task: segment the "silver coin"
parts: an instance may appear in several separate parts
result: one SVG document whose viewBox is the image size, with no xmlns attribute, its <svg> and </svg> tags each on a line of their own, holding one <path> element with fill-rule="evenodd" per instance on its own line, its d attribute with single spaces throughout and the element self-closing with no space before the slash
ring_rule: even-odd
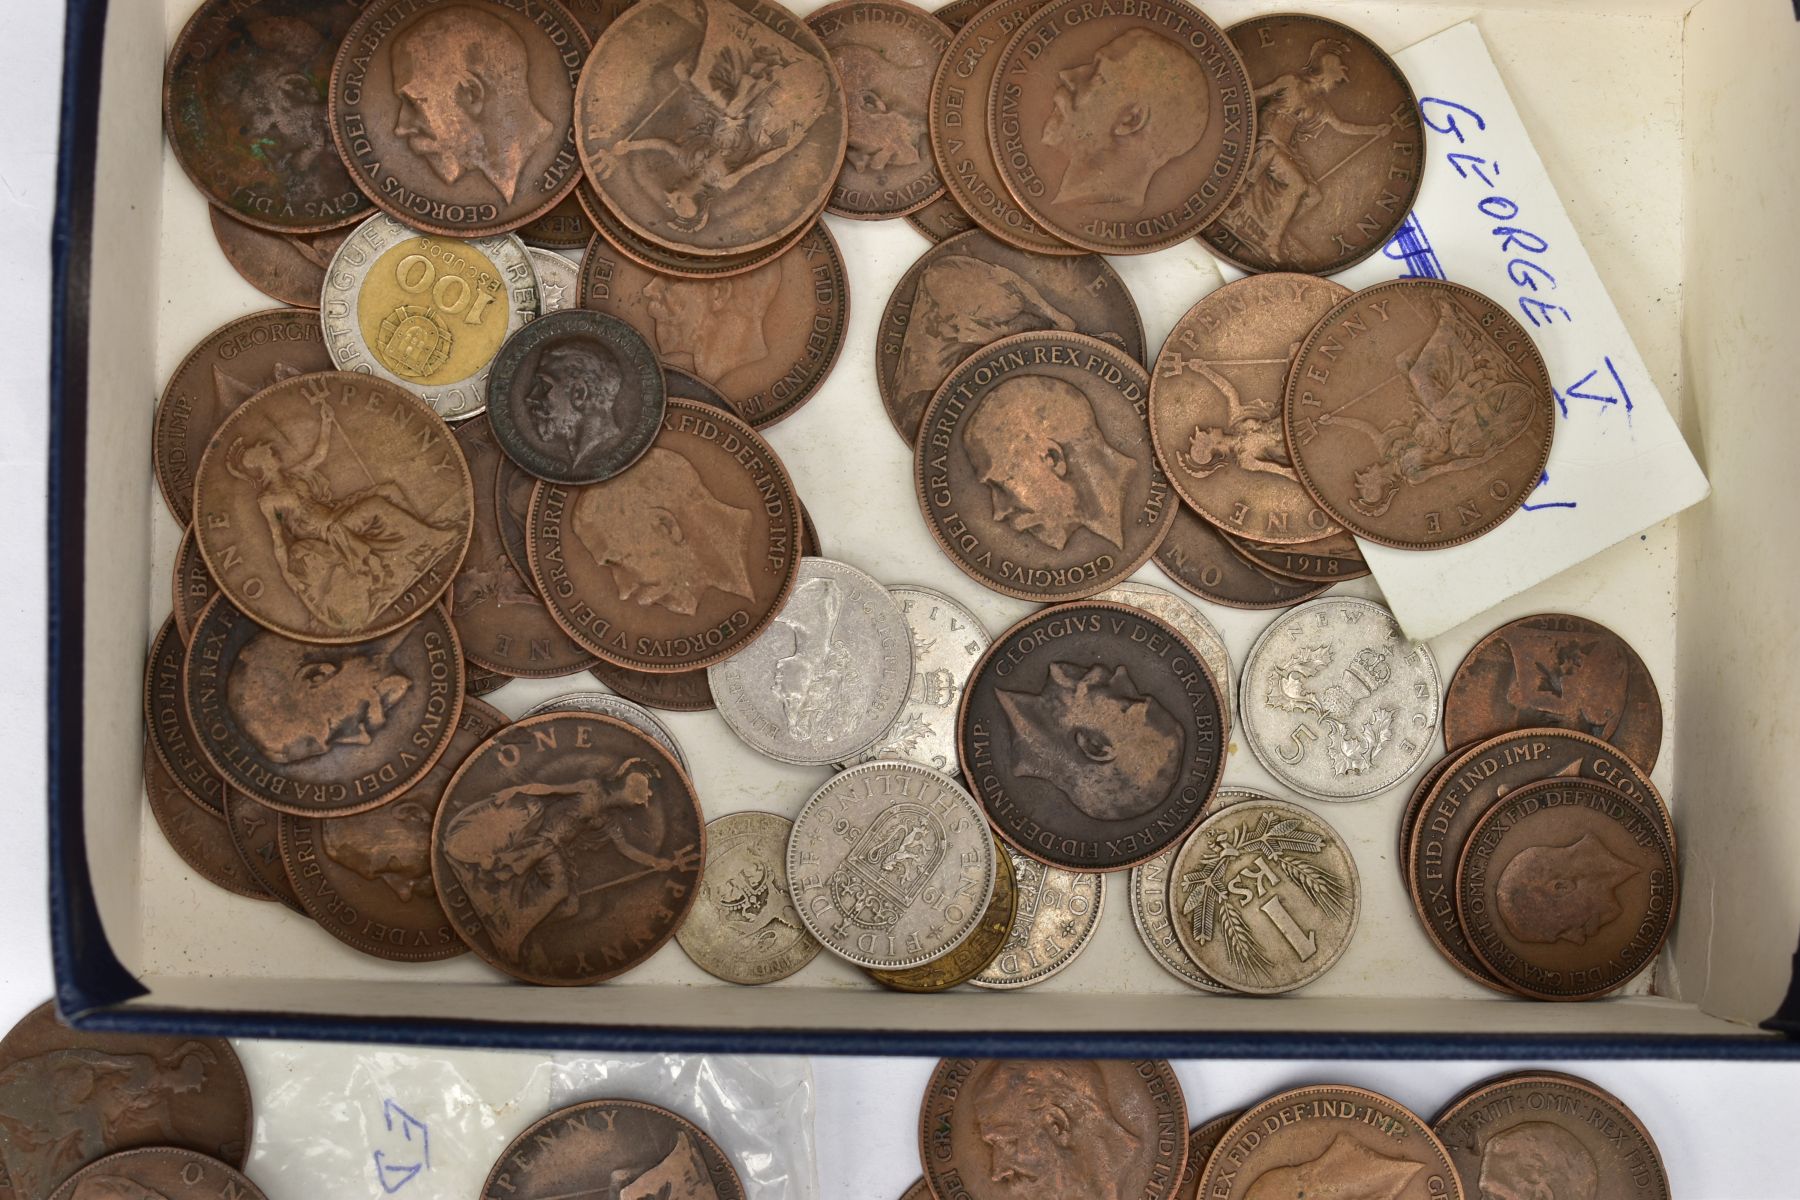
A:
<svg viewBox="0 0 1800 1200">
<path fill-rule="evenodd" d="M 807 965 L 822 947 L 803 925 L 790 895 L 785 859 L 793 825 L 783 817 L 765 812 L 746 811 L 726 815 L 706 823 L 707 853 L 697 899 L 676 934 L 676 941 L 695 964 L 713 976 L 736 984 L 759 985 L 787 978 Z"/>
<path fill-rule="evenodd" d="M 885 760 L 856 766 L 840 773 L 813 794 L 797 817 L 787 853 L 787 870 L 795 904 L 806 927 L 826 948 L 860 967 L 887 971 L 920 966 L 948 954 L 977 927 L 990 901 L 996 878 L 997 848 L 983 812 L 972 796 L 948 775 L 913 763 Z"/>
<path fill-rule="evenodd" d="M 1205 974 L 1182 947 L 1174 929 L 1169 906 L 1169 873 L 1178 848 L 1171 847 L 1149 860 L 1131 868 L 1129 880 L 1133 923 L 1146 947 L 1161 966 L 1177 978 L 1195 988 L 1216 994 L 1230 994 L 1232 990 Z"/>
<path fill-rule="evenodd" d="M 1191 643 L 1212 675 L 1226 706 L 1223 734 L 1228 737 L 1231 729 L 1230 706 L 1233 695 L 1229 652 L 1221 635 L 1211 622 L 1189 603 L 1165 589 L 1148 584 L 1126 581 L 1097 594 L 1090 599 L 1124 604 L 1159 617 L 1172 626 Z"/>
<path fill-rule="evenodd" d="M 679 745 L 666 726 L 644 707 L 610 693 L 591 691 L 577 691 L 549 698 L 529 708 L 520 719 L 555 711 L 580 711 L 613 717 L 633 727 L 667 751 L 685 771 L 691 770 Z"/>
<path fill-rule="evenodd" d="M 1098 927 L 1105 897 L 1105 876 L 1100 873 L 1077 873 L 1046 865 L 1008 848 L 1006 852 L 1015 871 L 1016 913 L 1008 937 L 993 961 L 969 982 L 979 987 L 997 990 L 1019 989 L 1044 981 L 1067 967 L 1086 948 Z"/>
<path fill-rule="evenodd" d="M 1258 759 L 1279 781 L 1306 796 L 1327 801 L 1351 801 L 1378 795 L 1402 781 L 1433 747 L 1441 709 L 1441 684 L 1435 661 L 1427 646 L 1406 639 L 1389 609 L 1372 601 L 1349 597 L 1329 597 L 1296 606 L 1270 624 L 1253 645 L 1243 669 L 1238 716 L 1240 733 Z"/>
<path fill-rule="evenodd" d="M 853 567 L 827 558 L 803 558 L 797 582 L 777 616 L 758 638 L 729 659 L 708 668 L 708 680 L 721 717 L 746 744 L 771 758 L 795 764 L 824 765 L 854 760 L 890 728 L 906 700 L 912 677 L 911 638 L 899 605 L 881 584 Z"/>
<path fill-rule="evenodd" d="M 917 762 L 954 775 L 960 771 L 956 748 L 956 710 L 973 668 L 992 639 L 977 617 L 968 609 L 942 592 L 915 585 L 890 586 L 888 590 L 901 609 L 911 634 L 912 674 L 910 689 L 897 720 L 858 760 L 901 759 Z"/>
<path fill-rule="evenodd" d="M 491 362 L 505 340 L 540 313 L 536 277 L 524 243 L 513 234 L 468 240 L 422 234 L 383 213 L 360 223 L 343 242 L 327 269 L 320 316 L 329 354 L 338 369 L 377 376 L 411 390 L 447 420 L 460 420 L 480 413 L 486 406 L 486 382 Z"/>
<path fill-rule="evenodd" d="M 555 251 L 527 246 L 527 254 L 531 263 L 538 288 L 540 315 L 546 315 L 574 307 L 579 297 L 579 267 L 576 262 Z"/>
</svg>

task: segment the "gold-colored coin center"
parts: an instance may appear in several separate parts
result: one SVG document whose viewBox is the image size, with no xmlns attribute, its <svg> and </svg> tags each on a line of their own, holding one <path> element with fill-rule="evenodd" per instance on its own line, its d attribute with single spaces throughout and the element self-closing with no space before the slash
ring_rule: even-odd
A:
<svg viewBox="0 0 1800 1200">
<path fill-rule="evenodd" d="M 364 281 L 356 299 L 362 337 L 380 363 L 399 378 L 424 386 L 444 386 L 476 375 L 493 357 L 506 337 L 510 312 L 502 273 L 490 258 L 466 240 L 418 237 L 395 244 L 378 259 Z"/>
</svg>

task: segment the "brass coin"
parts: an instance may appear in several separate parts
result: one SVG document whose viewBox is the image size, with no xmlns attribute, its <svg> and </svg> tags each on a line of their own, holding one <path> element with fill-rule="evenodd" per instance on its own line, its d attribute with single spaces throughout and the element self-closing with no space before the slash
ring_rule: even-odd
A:
<svg viewBox="0 0 1800 1200">
<path fill-rule="evenodd" d="M 1201 1200 L 1199 1189 L 1200 1180 L 1214 1152 L 1225 1134 L 1242 1115 L 1242 1109 L 1218 1116 L 1191 1130 L 1188 1137 L 1188 1151 L 1185 1165 L 1172 1200 Z"/>
<path fill-rule="evenodd" d="M 1097 930 L 1104 907 L 1106 875 L 1096 872 L 1072 872 L 1048 866 L 1008 848 L 1004 853 L 1011 863 L 1018 900 L 1010 932 L 989 964 L 969 982 L 978 987 L 997 990 L 1013 990 L 1037 984 L 1067 968 L 1086 948 Z"/>
<path fill-rule="evenodd" d="M 940 196 L 919 210 L 905 215 L 906 222 L 932 242 L 939 243 L 957 235 L 978 228 L 976 224 L 960 207 L 957 203 L 946 196 Z"/>
<path fill-rule="evenodd" d="M 806 929 L 795 908 L 786 873 L 786 853 L 793 826 L 787 818 L 766 812 L 740 811 L 707 822 L 707 858 L 695 904 L 677 931 L 675 939 L 693 963 L 714 977 L 742 985 L 760 985 L 788 978 L 808 965 L 823 947 Z"/>
<path fill-rule="evenodd" d="M 620 255 L 656 274 L 698 279 L 722 278 L 747 272 L 772 261 L 801 240 L 815 227 L 816 223 L 804 226 L 784 239 L 753 251 L 723 255 L 704 255 L 662 246 L 641 236 L 624 224 L 593 191 L 585 179 L 577 190 L 577 197 L 607 253 Z M 588 245 L 596 244 L 591 238 Z"/>
<path fill-rule="evenodd" d="M 145 674 L 144 709 L 148 738 L 155 757 L 184 795 L 213 815 L 223 815 L 224 784 L 203 752 L 185 701 L 187 680 L 183 645 L 172 618 L 163 623 L 149 651 Z"/>
<path fill-rule="evenodd" d="M 238 274 L 253 287 L 283 304 L 317 310 L 320 306 L 325 274 L 333 257 L 347 235 L 346 228 L 307 234 L 272 233 L 245 223 L 214 207 L 208 210 L 213 232 L 224 257 Z"/>
<path fill-rule="evenodd" d="M 1168 534 L 1154 556 L 1157 565 L 1174 582 L 1203 599 L 1235 608 L 1258 610 L 1287 607 L 1322 595 L 1331 585 L 1327 583 L 1305 583 L 1269 572 L 1237 553 L 1221 530 L 1182 505 L 1178 505 Z"/>
<path fill-rule="evenodd" d="M 547 212 L 519 228 L 518 235 L 528 246 L 561 251 L 581 251 L 596 232 L 576 192 L 572 192 Z"/>
<path fill-rule="evenodd" d="M 54 1193 L 50 1200 L 108 1200 L 113 1197 L 184 1198 L 218 1197 L 222 1200 L 267 1200 L 265 1194 L 245 1176 L 230 1165 L 204 1155 L 172 1147 L 158 1146 L 120 1152 L 90 1164 Z"/>
<path fill-rule="evenodd" d="M 597 680 L 624 698 L 647 707 L 668 711 L 693 712 L 715 708 L 708 675 L 704 669 L 667 673 L 654 673 L 635 670 L 600 661 L 588 669 Z"/>
<path fill-rule="evenodd" d="M 576 1198 L 589 1197 L 693 1197 L 697 1200 L 746 1200 L 743 1185 L 728 1156 L 706 1132 L 678 1115 L 652 1105 L 622 1100 L 594 1100 L 555 1111 L 523 1131 L 497 1159 L 480 1193 L 480 1200 L 514 1200 L 529 1196 Z"/>
<path fill-rule="evenodd" d="M 187 642 L 199 613 L 219 591 L 206 567 L 190 526 L 185 532 L 178 547 L 172 581 L 172 615 L 183 644 Z"/>
<path fill-rule="evenodd" d="M 279 839 L 280 814 L 240 791 L 228 787 L 225 792 L 225 818 L 235 850 L 246 871 L 264 889 L 287 909 L 302 916 L 309 916 L 282 862 Z"/>
<path fill-rule="evenodd" d="M 979 923 L 957 946 L 941 957 L 919 966 L 894 970 L 872 969 L 865 971 L 871 978 L 893 990 L 920 994 L 942 992 L 971 981 L 990 965 L 1008 939 L 1016 917 L 1019 898 L 1012 854 L 995 840 L 996 869 L 992 893 Z"/>
<path fill-rule="evenodd" d="M 1230 548 L 1258 567 L 1286 578 L 1308 583 L 1333 584 L 1367 576 L 1370 572 L 1353 535 L 1342 530 L 1319 540 L 1287 545 L 1274 545 L 1226 534 L 1226 540 Z"/>
<path fill-rule="evenodd" d="M 149 807 L 168 844 L 192 871 L 216 886 L 249 899 L 268 901 L 276 899 L 251 876 L 237 853 L 225 820 L 188 798 L 147 744 L 144 761 L 144 780 Z"/>
</svg>

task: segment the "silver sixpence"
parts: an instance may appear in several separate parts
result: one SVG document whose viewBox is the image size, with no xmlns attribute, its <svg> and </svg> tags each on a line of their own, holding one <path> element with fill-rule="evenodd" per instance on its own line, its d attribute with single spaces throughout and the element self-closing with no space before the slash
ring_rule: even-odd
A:
<svg viewBox="0 0 1800 1200">
<path fill-rule="evenodd" d="M 787 853 L 787 870 L 794 901 L 806 928 L 827 948 L 859 967 L 882 970 L 905 969 L 934 961 L 957 947 L 978 926 L 991 898 L 996 876 L 996 845 L 983 812 L 971 795 L 946 774 L 909 762 L 879 761 L 848 768 L 815 792 L 797 817 Z"/>
<path fill-rule="evenodd" d="M 1104 902 L 1106 877 L 1101 873 L 1077 873 L 1050 866 L 1006 848 L 1015 876 L 1016 909 L 1011 931 L 994 960 L 970 981 L 974 986 L 997 990 L 1013 990 L 1039 983 L 1066 968 L 1086 947 L 1097 930 Z"/>
<path fill-rule="evenodd" d="M 1406 639 L 1389 609 L 1375 602 L 1352 597 L 1330 597 L 1296 606 L 1270 624 L 1253 645 L 1244 667 L 1238 713 L 1241 734 L 1259 761 L 1281 782 L 1304 795 L 1326 801 L 1357 801 L 1389 790 L 1406 777 L 1434 745 L 1441 712 L 1441 684 L 1435 661 L 1427 646 Z"/>
<path fill-rule="evenodd" d="M 707 854 L 698 897 L 676 934 L 677 943 L 697 966 L 716 977 L 736 984 L 757 985 L 784 979 L 804 968 L 822 948 L 802 924 L 790 894 L 785 859 L 793 825 L 783 817 L 766 812 L 746 811 L 726 815 L 706 823 Z"/>
<path fill-rule="evenodd" d="M 1178 848 L 1171 847 L 1152 859 L 1131 868 L 1129 881 L 1133 923 L 1146 947 L 1161 966 L 1181 981 L 1197 989 L 1217 994 L 1230 994 L 1232 990 L 1207 976 L 1182 947 L 1174 929 L 1169 906 L 1169 875 Z"/>
<path fill-rule="evenodd" d="M 1167 590 L 1149 584 L 1127 581 L 1097 594 L 1090 599 L 1124 604 L 1159 617 L 1171 625 L 1191 643 L 1212 675 L 1227 708 L 1223 732 L 1228 738 L 1231 725 L 1229 707 L 1234 694 L 1231 684 L 1231 669 L 1229 652 L 1219 630 L 1193 606 Z"/>
<path fill-rule="evenodd" d="M 708 668 L 709 683 L 719 712 L 731 729 L 751 748 L 780 761 L 810 766 L 852 761 L 890 729 L 906 700 L 912 677 L 911 638 L 899 605 L 881 584 L 857 569 L 833 559 L 803 558 L 797 581 L 780 612 L 758 638 L 729 659 Z"/>
<path fill-rule="evenodd" d="M 555 251 L 527 246 L 527 253 L 533 268 L 539 295 L 540 315 L 546 315 L 575 307 L 579 296 L 579 264 Z"/>
<path fill-rule="evenodd" d="M 917 762 L 954 775 L 960 771 L 956 748 L 956 709 L 973 668 L 992 639 L 972 611 L 941 592 L 917 585 L 890 586 L 888 590 L 899 605 L 912 637 L 912 681 L 904 706 L 891 728 L 861 756 L 861 760 L 900 759 Z"/>
<path fill-rule="evenodd" d="M 644 707 L 610 693 L 591 691 L 576 691 L 549 698 L 529 708 L 520 719 L 557 711 L 580 711 L 613 717 L 633 727 L 667 751 L 686 772 L 691 770 L 678 743 L 666 726 Z"/>
<path fill-rule="evenodd" d="M 513 234 L 468 240 L 423 234 L 382 213 L 359 224 L 339 247 L 327 270 L 320 315 L 329 355 L 340 370 L 374 375 L 411 390 L 447 420 L 462 420 L 484 410 L 489 367 L 504 341 L 540 313 L 536 276 L 524 243 Z"/>
</svg>

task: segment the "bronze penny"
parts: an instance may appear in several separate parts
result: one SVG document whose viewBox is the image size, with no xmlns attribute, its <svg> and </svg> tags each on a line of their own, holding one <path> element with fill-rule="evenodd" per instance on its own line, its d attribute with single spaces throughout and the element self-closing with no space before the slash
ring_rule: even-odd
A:
<svg viewBox="0 0 1800 1200">
<path fill-rule="evenodd" d="M 431 869 L 440 900 L 462 939 L 491 966 L 527 983 L 583 986 L 612 978 L 645 961 L 673 935 L 693 903 L 705 854 L 704 819 L 686 773 L 662 747 L 621 720 L 584 712 L 554 712 L 512 724 L 485 741 L 463 762 L 449 784 L 433 827 Z"/>
<path fill-rule="evenodd" d="M 517 234 L 530 246 L 563 251 L 581 251 L 595 233 L 595 229 L 576 193 L 572 192 L 548 212 L 520 227 Z"/>
<path fill-rule="evenodd" d="M 331 132 L 359 185 L 377 206 L 413 229 L 446 237 L 476 238 L 510 232 L 548 213 L 573 190 L 580 176 L 573 119 L 575 89 L 590 43 L 580 26 L 558 0 L 540 0 L 526 7 L 507 0 L 370 0 L 342 41 L 330 77 Z"/>
<path fill-rule="evenodd" d="M 333 369 L 317 313 L 296 309 L 276 309 L 253 313 L 224 324 L 201 341 L 173 372 L 158 405 L 153 430 L 153 458 L 159 489 L 178 522 L 191 522 L 195 476 L 208 443 L 225 419 L 249 398 L 272 384 L 300 375 Z"/>
<path fill-rule="evenodd" d="M 1055 237 L 1098 253 L 1145 253 L 1174 245 L 1194 234 L 1220 213 L 1248 175 L 1254 131 L 1253 92 L 1243 61 L 1222 30 L 1185 0 L 1152 0 L 1132 6 L 1095 5 L 1086 0 L 1055 0 L 1030 16 L 1002 51 L 988 101 L 989 140 L 1005 186 L 1028 214 Z"/>
<path fill-rule="evenodd" d="M 1213 252 L 1247 271 L 1294 271 L 1317 275 L 1335 274 L 1372 254 L 1390 240 L 1411 209 L 1422 179 L 1423 127 L 1413 90 L 1395 62 L 1363 34 L 1344 24 L 1311 15 L 1276 14 L 1241 22 L 1227 31 L 1249 74 L 1256 102 L 1255 139 L 1247 181 L 1201 237 Z"/>
<path fill-rule="evenodd" d="M 356 643 L 396 630 L 429 609 L 447 589 L 463 558 L 473 529 L 472 483 L 465 462 L 443 420 L 411 392 L 379 379 L 339 372 L 324 372 L 286 380 L 267 388 L 231 412 L 212 439 L 195 477 L 194 506 L 200 551 L 222 592 L 246 615 L 276 632 L 319 643 Z"/>
<path fill-rule="evenodd" d="M 244 1162 L 253 1130 L 251 1095 L 238 1058 L 226 1040 L 76 1031 L 61 1024 L 51 1003 L 44 1003 L 19 1021 L 0 1043 L 0 1124 L 8 1134 L 0 1140 L 0 1200 L 38 1200 L 51 1194 L 82 1167 L 117 1151 L 155 1145 L 190 1148 L 237 1166 Z"/>
<path fill-rule="evenodd" d="M 1429 549 L 1469 542 L 1511 516 L 1539 483 L 1554 433 L 1555 399 L 1544 362 L 1526 330 L 1500 306 L 1474 290 L 1444 281 L 1407 279 L 1380 284 L 1350 296 L 1321 321 L 1303 344 L 1288 380 L 1283 413 L 1292 460 L 1302 482 L 1327 513 L 1349 531 L 1374 542 L 1403 549 Z"/>
<path fill-rule="evenodd" d="M 1230 534 L 1276 544 L 1314 541 L 1339 530 L 1301 484 L 1290 459 L 1280 411 L 1291 359 L 1318 321 L 1351 293 L 1336 283 L 1303 275 L 1274 274 L 1238 280 L 1207 295 L 1181 316 L 1159 353 L 1151 374 L 1150 419 L 1157 455 L 1173 486 L 1187 504 Z"/>
<path fill-rule="evenodd" d="M 814 228 L 814 223 L 804 226 L 780 241 L 753 251 L 724 255 L 703 255 L 662 246 L 643 237 L 625 225 L 599 198 L 585 181 L 577 188 L 577 197 L 601 242 L 610 249 L 606 253 L 621 255 L 656 274 L 698 279 L 712 279 L 742 274 L 774 260 L 801 240 Z"/>
<path fill-rule="evenodd" d="M 1183 1171 L 1173 1194 L 1173 1200 L 1200 1200 L 1199 1183 L 1213 1153 L 1227 1131 L 1242 1116 L 1242 1109 L 1218 1116 L 1191 1130 L 1189 1134 L 1187 1155 Z"/>
<path fill-rule="evenodd" d="M 163 86 L 163 123 L 178 163 L 209 202 L 250 225 L 278 232 L 312 232 L 351 224 L 370 209 L 370 201 L 352 180 L 332 140 L 325 87 L 338 46 L 356 18 L 363 0 L 205 0 L 185 25 L 168 57 Z"/>
<path fill-rule="evenodd" d="M 1408 802 L 1401 817 L 1395 862 L 1403 884 L 1408 882 L 1408 860 L 1413 830 L 1438 782 L 1473 745 L 1465 744 L 1454 749 L 1431 765 L 1419 778 L 1409 794 Z"/>
<path fill-rule="evenodd" d="M 709 406 L 736 416 L 742 417 L 735 404 L 720 393 L 712 385 L 690 373 L 664 365 L 665 388 L 669 397 L 684 399 Z"/>
<path fill-rule="evenodd" d="M 1259 610 L 1287 607 L 1318 596 L 1332 586 L 1327 583 L 1305 583 L 1274 574 L 1242 557 L 1230 544 L 1223 531 L 1179 504 L 1168 534 L 1154 556 L 1157 565 L 1174 582 L 1203 599 L 1235 608 Z"/>
<path fill-rule="evenodd" d="M 635 5 L 618 16 L 598 41 L 581 77 L 576 103 L 579 153 L 589 182 L 623 224 L 651 242 L 702 255 L 740 254 L 774 244 L 814 221 L 830 194 L 845 156 L 849 121 L 844 93 L 828 52 L 814 32 L 783 6 L 766 0 L 657 0 Z"/>
<path fill-rule="evenodd" d="M 1353 535 L 1341 530 L 1322 539 L 1289 545 L 1274 545 L 1227 534 L 1226 541 L 1230 547 L 1255 565 L 1283 577 L 1310 583 L 1333 584 L 1367 576 L 1370 572 Z"/>
<path fill-rule="evenodd" d="M 939 243 L 957 235 L 979 227 L 960 207 L 957 203 L 946 196 L 940 196 L 919 210 L 905 215 L 906 222 L 932 242 Z"/>
<path fill-rule="evenodd" d="M 248 793 L 272 809 L 304 816 L 350 815 L 377 807 L 413 787 L 441 755 L 453 732 L 463 698 L 462 653 L 447 613 L 435 606 L 403 629 L 355 644 L 300 643 L 259 626 L 220 596 L 202 613 L 185 659 L 185 695 L 202 751 L 231 787 Z"/>
<path fill-rule="evenodd" d="M 224 819 L 190 800 L 147 745 L 144 772 L 146 793 L 150 809 L 168 844 L 191 870 L 214 885 L 245 898 L 268 901 L 275 898 L 252 877 L 238 855 Z"/>
<path fill-rule="evenodd" d="M 590 43 L 597 42 L 599 38 L 617 17 L 633 5 L 637 0 L 562 0 L 563 5 L 575 19 L 589 38 Z"/>
<path fill-rule="evenodd" d="M 481 697 L 498 690 L 511 681 L 512 677 L 501 672 L 491 671 L 465 660 L 465 697 Z"/>
<path fill-rule="evenodd" d="M 1655 766 L 1662 739 L 1662 706 L 1653 678 L 1640 657 L 1624 639 L 1598 622 L 1565 613 L 1535 614 L 1512 621 L 1482 639 L 1461 662 L 1446 691 L 1444 722 L 1446 745 L 1470 743 L 1523 727 L 1573 728 L 1611 743 L 1648 773 Z"/>
<path fill-rule="evenodd" d="M 286 305 L 318 310 L 329 264 L 349 232 L 346 228 L 307 234 L 272 233 L 241 222 L 215 207 L 208 210 L 218 247 L 235 271 L 256 289 Z"/>
<path fill-rule="evenodd" d="M 986 8 L 993 0 L 952 0 L 952 2 L 932 10 L 932 15 L 954 32 L 959 30 L 975 16 Z"/>
<path fill-rule="evenodd" d="M 827 212 L 854 219 L 884 219 L 919 210 L 945 191 L 928 137 L 927 116 L 931 84 L 952 33 L 931 14 L 904 0 L 838 0 L 810 14 L 805 21 L 826 47 L 842 83 L 848 110 L 848 131 L 845 158 L 827 204 Z"/>
<path fill-rule="evenodd" d="M 193 626 L 200 612 L 211 599 L 218 594 L 218 589 L 206 567 L 190 526 L 184 533 L 178 548 L 172 580 L 173 605 L 172 615 L 183 645 L 190 638 Z"/>
<path fill-rule="evenodd" d="M 217 1197 L 221 1200 L 268 1200 L 255 1184 L 233 1167 L 208 1156 L 173 1147 L 157 1146 L 120 1152 L 90 1164 L 54 1193 L 50 1200 L 128 1200 L 170 1198 L 177 1200 Z"/>
<path fill-rule="evenodd" d="M 1142 323 L 1127 286 L 1101 256 L 1050 257 L 1014 247 L 976 230 L 926 250 L 895 286 L 883 311 L 876 342 L 876 378 L 883 403 L 894 428 L 909 445 L 915 444 L 925 409 L 944 379 L 965 359 L 1003 337 L 1035 330 L 1073 331 L 1091 335 L 1114 346 L 1138 364 L 1145 360 Z"/>
<path fill-rule="evenodd" d="M 577 642 L 608 663 L 653 672 L 687 671 L 719 663 L 756 639 L 777 613 L 798 575 L 801 528 L 797 500 L 784 467 L 771 447 L 748 425 L 726 413 L 685 400 L 669 400 L 656 442 L 631 468 L 606 482 L 575 487 L 541 483 L 534 491 L 527 533 L 533 577 L 551 612 Z"/>
<path fill-rule="evenodd" d="M 1201 656 L 1171 625 L 1145 612 L 1119 604 L 1089 602 L 1054 606 L 1029 616 L 996 638 L 976 666 L 958 709 L 958 753 L 967 779 L 1002 838 L 1034 859 L 1075 871 L 1116 871 L 1150 859 L 1181 840 L 1200 820 L 1222 774 L 1224 699 Z"/>
<path fill-rule="evenodd" d="M 931 1192 L 925 1180 L 921 1178 L 914 1181 L 901 1196 L 899 1200 L 933 1200 Z"/>
<path fill-rule="evenodd" d="M 715 707 L 707 672 L 703 669 L 669 673 L 653 673 L 635 670 L 602 661 L 589 668 L 591 674 L 604 685 L 624 698 L 645 706 L 666 711 L 692 712 L 709 710 Z"/>
<path fill-rule="evenodd" d="M 920 966 L 894 970 L 870 969 L 865 972 L 874 980 L 893 990 L 915 993 L 937 993 L 967 983 L 988 967 L 1008 940 L 1019 904 L 1018 882 L 1011 855 L 996 841 L 995 849 L 996 869 L 992 893 L 978 925 L 963 941 L 943 956 Z"/>
<path fill-rule="evenodd" d="M 743 1185 L 729 1157 L 705 1131 L 678 1115 L 652 1105 L 624 1100 L 594 1100 L 555 1111 L 523 1131 L 497 1159 L 480 1193 L 481 1200 L 517 1200 L 521 1197 L 644 1197 L 693 1197 L 697 1200 L 746 1200 Z"/>
<path fill-rule="evenodd" d="M 1359 1088 L 1326 1085 L 1299 1088 L 1277 1094 L 1248 1110 L 1225 1132 L 1201 1178 L 1197 1194 L 1210 1200 L 1273 1200 L 1290 1197 L 1368 1196 L 1392 1200 L 1463 1200 L 1464 1193 L 1447 1150 L 1418 1115 L 1385 1095 Z"/>
<path fill-rule="evenodd" d="M 411 790 L 378 808 L 359 815 L 327 818 L 280 816 L 279 840 L 282 863 L 307 912 L 323 930 L 360 952 L 391 961 L 425 962 L 457 957 L 468 950 L 451 925 L 438 898 L 432 874 L 432 826 L 451 777 L 476 747 L 508 724 L 506 716 L 481 701 L 465 699 L 453 735 L 435 765 Z"/>
<path fill-rule="evenodd" d="M 234 847 L 245 869 L 256 882 L 286 908 L 302 916 L 309 916 L 282 862 L 279 839 L 280 814 L 240 791 L 227 788 L 225 795 L 225 818 Z"/>
<path fill-rule="evenodd" d="M 144 708 L 148 738 L 154 754 L 181 792 L 210 813 L 222 816 L 224 784 L 202 751 L 200 739 L 185 703 L 187 681 L 184 648 L 172 617 L 164 622 L 150 648 L 146 666 Z"/>
<path fill-rule="evenodd" d="M 496 464 L 493 497 L 493 508 L 501 545 L 508 559 L 532 588 L 526 530 L 532 494 L 538 480 L 501 453 Z"/>
<path fill-rule="evenodd" d="M 582 305 L 626 320 L 649 340 L 663 363 L 699 376 L 728 398 L 749 422 L 760 429 L 791 415 L 820 388 L 842 348 L 848 316 L 848 282 L 842 256 L 827 227 L 816 223 L 794 246 L 752 271 L 723 278 L 687 279 L 658 274 L 608 250 L 602 241 L 591 243 L 581 268 Z"/>
<path fill-rule="evenodd" d="M 1179 505 L 1155 459 L 1147 421 L 1147 378 L 1142 367 L 1113 346 L 1086 335 L 1051 331 L 1009 336 L 970 356 L 945 378 L 926 410 L 915 452 L 915 486 L 927 525 L 953 563 L 990 590 L 1044 603 L 1090 595 L 1124 580 L 1148 559 L 1164 538 Z"/>
<path fill-rule="evenodd" d="M 943 1200 L 1005 1200 L 1028 1196 L 1036 1200 L 1169 1200 L 1180 1176 L 1187 1148 L 1187 1111 L 1179 1080 L 1165 1060 L 1035 1060 L 945 1059 L 939 1062 L 927 1086 L 919 1120 L 921 1157 L 930 1194 Z"/>
</svg>

